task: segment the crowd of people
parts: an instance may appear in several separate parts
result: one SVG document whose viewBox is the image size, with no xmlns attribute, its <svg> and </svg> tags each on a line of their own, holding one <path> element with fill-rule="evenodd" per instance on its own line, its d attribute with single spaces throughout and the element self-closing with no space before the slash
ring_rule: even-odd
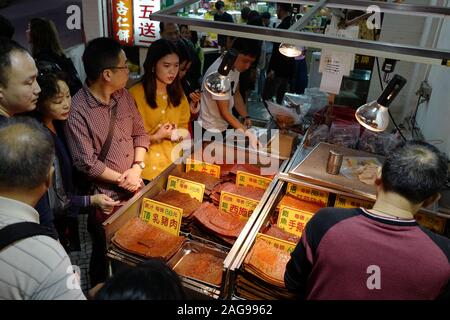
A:
<svg viewBox="0 0 450 320">
<path fill-rule="evenodd" d="M 91 287 L 105 283 L 95 296 L 99 299 L 181 299 L 185 297 L 178 276 L 160 260 L 152 260 L 137 268 L 120 272 L 109 280 L 106 256 L 106 241 L 102 223 L 146 184 L 157 176 L 173 162 L 172 150 L 180 140 L 189 138 L 196 124 L 205 132 L 224 134 L 231 127 L 249 138 L 251 145 L 257 145 L 257 139 L 249 129 L 252 125 L 247 108 L 247 97 L 252 77 L 251 70 L 267 71 L 267 80 L 262 93 L 265 100 L 275 96 L 277 100 L 286 92 L 296 61 L 279 54 L 278 50 L 269 51 L 267 44 L 256 40 L 219 38 L 219 45 L 238 52 L 229 76 L 232 84 L 231 91 L 224 95 L 215 95 L 205 89 L 202 78 L 217 70 L 222 62 L 223 54 L 203 73 L 203 56 L 195 33 L 190 32 L 188 27 L 161 22 L 161 37 L 148 48 L 142 80 L 128 90 L 126 86 L 129 79 L 128 59 L 120 44 L 111 38 L 96 38 L 87 43 L 82 59 L 87 78 L 83 85 L 70 59 L 66 57 L 58 39 L 55 25 L 47 19 L 33 18 L 28 25 L 30 52 L 11 39 L 13 32 L 0 39 L 0 299 L 86 299 L 71 268 L 67 252 L 76 247 L 77 217 L 81 209 L 88 211 L 88 230 L 91 234 L 93 246 L 89 272 Z M 412 218 L 420 207 L 435 201 L 444 182 L 446 159 L 437 149 L 423 143 L 410 143 L 401 147 L 388 158 L 378 181 L 378 199 L 372 211 L 359 209 L 345 210 L 325 209 L 315 215 L 294 252 L 286 270 L 286 287 L 308 298 L 341 298 L 374 297 L 363 293 L 365 288 L 355 287 L 355 262 L 371 263 L 370 251 L 377 247 L 381 253 L 378 258 L 389 263 L 385 282 L 386 286 L 376 298 L 437 298 L 448 294 L 449 264 L 449 241 L 420 228 Z M 290 6 L 279 4 L 277 14 L 282 21 L 278 28 L 289 28 Z M 269 24 L 270 17 L 249 11 L 247 24 L 261 26 Z M 407 270 L 412 260 L 414 265 L 430 271 L 428 277 L 417 279 Z M 359 246 L 338 262 L 335 253 L 354 241 Z M 218 21 L 229 21 L 219 0 L 216 4 Z M 341 274 L 347 282 L 334 281 L 336 274 Z M 73 286 L 67 286 L 67 277 L 73 277 Z M 401 283 L 395 274 L 404 271 Z M 427 253 L 424 259 L 415 252 Z"/>
</svg>

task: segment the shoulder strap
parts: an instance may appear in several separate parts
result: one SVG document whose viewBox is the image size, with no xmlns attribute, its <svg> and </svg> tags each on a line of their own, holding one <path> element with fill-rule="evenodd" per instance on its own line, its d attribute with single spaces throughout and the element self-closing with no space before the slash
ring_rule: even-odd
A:
<svg viewBox="0 0 450 320">
<path fill-rule="evenodd" d="M 0 230 L 0 250 L 1 250 L 13 243 L 17 241 L 38 235 L 42 235 L 51 237 L 55 240 L 54 234 L 50 228 L 31 222 L 20 222 L 18 223 L 12 224 L 5 227 Z"/>
<path fill-rule="evenodd" d="M 115 123 L 117 112 L 117 107 L 118 103 L 116 103 L 112 108 L 112 113 L 111 118 L 109 124 L 109 128 L 108 135 L 103 146 L 101 151 L 98 157 L 98 160 L 102 162 L 106 159 L 106 157 L 111 145 L 113 136 Z"/>
</svg>

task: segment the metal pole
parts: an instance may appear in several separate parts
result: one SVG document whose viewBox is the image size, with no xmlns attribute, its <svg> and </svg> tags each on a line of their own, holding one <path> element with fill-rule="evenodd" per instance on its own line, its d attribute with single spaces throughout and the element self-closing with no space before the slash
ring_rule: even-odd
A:
<svg viewBox="0 0 450 320">
<path fill-rule="evenodd" d="M 304 15 L 303 15 L 301 19 L 294 23 L 289 29 L 290 30 L 301 30 L 316 13 L 318 11 L 330 0 L 320 0 L 320 2 L 319 2 Z"/>
</svg>

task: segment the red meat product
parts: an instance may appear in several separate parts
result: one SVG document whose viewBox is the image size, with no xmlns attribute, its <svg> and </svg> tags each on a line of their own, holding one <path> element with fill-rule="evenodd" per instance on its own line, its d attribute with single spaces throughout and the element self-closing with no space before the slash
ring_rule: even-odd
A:
<svg viewBox="0 0 450 320">
<path fill-rule="evenodd" d="M 277 226 L 278 225 L 272 225 L 265 233 L 266 235 L 274 237 L 283 240 L 291 242 L 297 244 L 300 239 L 299 237 L 295 235 L 285 231 Z"/>
<path fill-rule="evenodd" d="M 185 238 L 181 236 L 175 236 L 149 224 L 137 217 L 131 219 L 115 233 L 112 242 L 124 250 L 145 257 L 160 257 L 167 260 L 177 252 L 185 241 Z"/>
<path fill-rule="evenodd" d="M 233 237 L 237 238 L 245 225 L 246 221 L 242 220 L 237 216 L 231 214 L 220 210 L 216 208 L 213 204 L 205 202 L 200 207 L 194 214 L 195 219 L 203 226 L 207 229 L 219 235 L 227 237 Z"/>
<path fill-rule="evenodd" d="M 174 190 L 162 190 L 157 196 L 152 199 L 157 201 L 183 209 L 183 218 L 187 218 L 191 216 L 200 206 L 201 202 L 196 199 L 192 198 L 189 194 L 184 193 Z"/>
<path fill-rule="evenodd" d="M 220 195 L 221 191 L 225 191 L 245 197 L 259 201 L 262 197 L 266 190 L 264 190 L 257 188 L 237 186 L 233 183 L 227 182 L 217 186 L 212 192 L 211 197 L 212 200 L 218 203 L 220 199 Z"/>
<path fill-rule="evenodd" d="M 220 287 L 222 281 L 223 265 L 223 259 L 208 253 L 201 253 L 191 252 L 183 258 L 179 264 L 174 269 L 178 274 L 200 280 Z"/>
</svg>

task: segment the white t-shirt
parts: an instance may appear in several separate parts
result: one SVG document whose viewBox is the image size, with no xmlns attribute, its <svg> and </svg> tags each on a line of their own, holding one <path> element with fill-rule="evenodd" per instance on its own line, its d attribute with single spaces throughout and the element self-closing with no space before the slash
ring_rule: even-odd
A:
<svg viewBox="0 0 450 320">
<path fill-rule="evenodd" d="M 207 91 L 202 80 L 201 106 L 198 120 L 201 127 L 207 130 L 210 130 L 214 129 L 222 132 L 226 130 L 229 125 L 227 121 L 223 119 L 218 108 L 217 100 L 229 100 L 229 110 L 231 111 L 234 104 L 234 95 L 238 86 L 239 78 L 239 72 L 233 69 L 230 72 L 228 76 L 231 83 L 231 91 L 227 94 L 223 96 L 216 96 Z M 219 67 L 222 61 L 222 57 L 219 57 L 207 70 L 204 76 L 205 77 L 218 70 Z"/>
</svg>

